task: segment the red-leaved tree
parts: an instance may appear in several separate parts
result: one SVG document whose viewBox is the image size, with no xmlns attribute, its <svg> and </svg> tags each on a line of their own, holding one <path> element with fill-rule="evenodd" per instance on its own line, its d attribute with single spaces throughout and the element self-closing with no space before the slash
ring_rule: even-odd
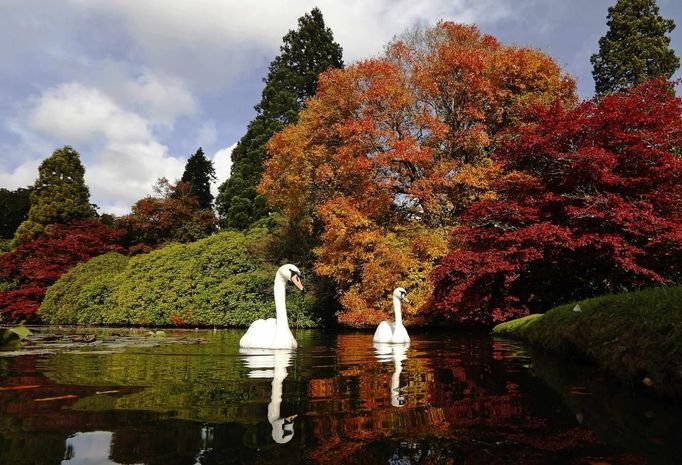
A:
<svg viewBox="0 0 682 465">
<path fill-rule="evenodd" d="M 435 287 L 436 311 L 462 325 L 488 325 L 532 312 L 544 311 L 557 304 L 600 294 L 631 289 L 641 286 L 679 281 L 682 276 L 682 100 L 676 97 L 670 83 L 661 79 L 645 83 L 624 93 L 616 93 L 602 99 L 585 102 L 574 109 L 537 108 L 519 134 L 496 151 L 495 158 L 503 164 L 507 173 L 497 185 L 498 199 L 478 201 L 468 208 L 452 237 L 451 251 L 431 274 Z"/>
<path fill-rule="evenodd" d="M 133 205 L 131 213 L 118 219 L 115 224 L 126 232 L 126 242 L 130 244 L 132 252 L 149 251 L 152 247 L 171 242 L 192 242 L 207 236 L 215 230 L 217 221 L 212 210 L 201 206 L 198 198 L 191 194 L 191 184 L 187 182 L 178 182 L 172 185 L 166 178 L 160 178 L 154 188 L 157 196 L 149 196 L 139 200 Z"/>
<path fill-rule="evenodd" d="M 0 308 L 4 320 L 34 322 L 38 320 L 37 311 L 48 287 L 70 268 L 95 256 L 111 251 L 124 252 L 124 248 L 120 244 L 122 232 L 93 220 L 82 220 L 66 224 L 52 225 L 47 228 L 46 232 L 35 239 L 21 245 L 11 252 L 0 255 Z"/>
</svg>

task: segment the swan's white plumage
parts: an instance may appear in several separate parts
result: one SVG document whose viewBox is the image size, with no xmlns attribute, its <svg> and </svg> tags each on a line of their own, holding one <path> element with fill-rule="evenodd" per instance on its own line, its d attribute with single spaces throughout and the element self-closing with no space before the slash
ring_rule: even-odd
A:
<svg viewBox="0 0 682 465">
<path fill-rule="evenodd" d="M 378 326 L 374 334 L 373 341 L 377 343 L 390 343 L 393 333 L 393 327 L 396 325 L 391 324 L 386 321 L 382 321 Z"/>
<path fill-rule="evenodd" d="M 252 323 L 245 334 L 241 337 L 239 345 L 244 348 L 257 348 L 261 347 L 259 344 L 259 340 L 274 340 L 276 328 L 276 319 L 271 318 L 266 320 L 262 319 L 257 320 Z"/>
<path fill-rule="evenodd" d="M 373 342 L 380 343 L 393 343 L 400 344 L 409 343 L 410 339 L 405 327 L 402 323 L 401 306 L 401 300 L 406 299 L 406 291 L 402 288 L 396 288 L 393 293 L 393 304 L 396 321 L 393 324 L 383 320 L 378 326 L 373 337 Z"/>
<path fill-rule="evenodd" d="M 253 322 L 240 340 L 240 348 L 286 349 L 293 349 L 297 348 L 297 342 L 289 329 L 286 311 L 286 292 L 285 290 L 286 282 L 291 281 L 298 287 L 302 289 L 300 281 L 300 271 L 293 265 L 284 265 L 278 269 L 275 277 L 274 288 L 274 295 L 276 311 L 276 318 L 264 319 L 260 319 Z"/>
</svg>

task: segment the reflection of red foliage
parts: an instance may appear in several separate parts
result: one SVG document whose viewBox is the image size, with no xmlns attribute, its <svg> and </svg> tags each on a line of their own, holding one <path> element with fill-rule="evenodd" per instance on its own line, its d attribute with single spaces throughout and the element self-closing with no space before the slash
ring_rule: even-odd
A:
<svg viewBox="0 0 682 465">
<path fill-rule="evenodd" d="M 18 247 L 12 252 L 0 255 L 0 282 L 14 283 L 16 288 L 0 292 L 0 310 L 5 317 L 11 320 L 23 320 L 36 321 L 38 318 L 36 314 L 47 288 L 72 267 L 93 257 L 109 251 L 123 252 L 125 250 L 117 243 L 123 234 L 119 231 L 92 220 L 83 220 L 64 225 L 51 225 L 43 235 Z"/>
<path fill-rule="evenodd" d="M 388 400 L 394 363 L 367 363 L 367 356 L 374 356 L 366 347 L 368 337 L 352 335 L 338 335 L 334 377 L 310 379 L 308 393 L 314 406 L 305 416 L 307 422 L 305 432 L 314 444 L 307 457 L 317 464 L 357 464 L 386 463 L 387 453 L 395 463 L 415 463 L 418 455 L 422 464 L 463 463 L 474 465 L 505 465 L 510 464 L 541 465 L 560 462 L 568 465 L 589 464 L 592 451 L 599 455 L 606 447 L 595 433 L 584 427 L 565 423 L 545 414 L 533 398 L 540 381 L 523 374 L 516 375 L 520 362 L 515 346 L 483 337 L 478 340 L 471 338 L 461 345 L 456 342 L 436 357 L 421 357 L 426 353 L 432 353 L 437 348 L 414 337 L 410 349 L 410 356 L 402 362 L 400 386 L 404 388 L 406 403 L 400 409 L 392 406 Z M 641 464 L 643 460 L 622 454 L 612 456 L 628 464 Z"/>
<path fill-rule="evenodd" d="M 463 217 L 463 226 L 455 230 L 455 248 L 432 273 L 437 307 L 442 314 L 461 324 L 488 325 L 535 311 L 542 311 L 559 303 L 622 289 L 667 282 L 682 274 L 682 158 L 678 155 L 682 142 L 682 99 L 676 97 L 666 80 L 654 80 L 624 93 L 614 94 L 597 101 L 587 101 L 573 110 L 537 108 L 529 124 L 521 128 L 519 137 L 512 139 L 494 154 L 508 172 L 497 187 L 499 198 L 474 203 Z"/>
</svg>

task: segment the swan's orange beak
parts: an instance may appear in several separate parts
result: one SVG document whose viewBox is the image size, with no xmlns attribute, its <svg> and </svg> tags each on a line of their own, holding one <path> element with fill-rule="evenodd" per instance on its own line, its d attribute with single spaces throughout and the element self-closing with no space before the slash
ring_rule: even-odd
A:
<svg viewBox="0 0 682 465">
<path fill-rule="evenodd" d="M 304 288 L 298 275 L 294 274 L 291 277 L 291 281 L 299 290 L 303 291 L 305 289 Z"/>
</svg>

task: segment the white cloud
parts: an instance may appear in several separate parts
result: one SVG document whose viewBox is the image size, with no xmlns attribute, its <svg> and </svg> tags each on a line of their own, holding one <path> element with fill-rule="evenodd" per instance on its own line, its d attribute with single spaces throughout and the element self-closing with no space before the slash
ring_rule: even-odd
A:
<svg viewBox="0 0 682 465">
<path fill-rule="evenodd" d="M 184 164 L 182 159 L 169 156 L 167 152 L 167 147 L 153 140 L 149 141 L 107 145 L 97 155 L 93 163 L 86 167 L 86 182 L 90 188 L 96 203 L 105 211 L 129 211 L 131 206 L 139 199 L 152 193 L 152 187 L 159 177 L 165 177 L 173 181 L 182 175 Z"/>
<path fill-rule="evenodd" d="M 47 90 L 41 96 L 30 98 L 29 102 L 34 106 L 27 111 L 27 126 L 54 141 L 56 146 L 67 144 L 74 145 L 81 153 L 82 161 L 86 168 L 85 180 L 90 189 L 93 201 L 99 205 L 102 211 L 120 214 L 127 212 L 135 201 L 150 194 L 157 178 L 164 177 L 173 180 L 181 176 L 185 161 L 170 155 L 167 146 L 158 141 L 152 131 L 152 122 L 141 114 L 123 108 L 108 95 L 99 89 L 76 83 L 66 83 Z M 0 182 L 5 177 L 28 179 L 31 166 L 35 168 L 37 161 L 21 165 L 9 174 L 0 173 Z M 152 91 L 147 101 L 152 106 L 156 105 L 155 99 L 163 94 L 156 85 L 151 84 Z M 182 113 L 182 106 L 176 106 L 168 113 L 174 117 Z M 33 168 L 30 180 L 35 179 L 36 172 Z M 174 119 L 168 118 L 168 124 L 172 124 Z M 191 107 L 184 105 L 185 111 Z"/>
<path fill-rule="evenodd" d="M 287 1 L 257 0 L 246 1 L 196 0 L 189 2 L 185 0 L 99 0 L 72 0 L 72 3 L 85 10 L 110 15 L 120 20 L 131 39 L 131 53 L 155 69 L 199 83 L 208 91 L 224 85 L 239 73 L 265 64 L 275 55 L 283 37 L 289 30 L 296 28 L 298 18 L 317 6 L 323 13 L 326 22 L 343 48 L 346 61 L 353 61 L 380 53 L 386 41 L 418 22 L 432 23 L 440 18 L 468 22 L 489 23 L 512 16 L 516 10 L 507 1 L 493 0 L 378 0 L 369 2 L 365 0 L 305 0 Z"/>
<path fill-rule="evenodd" d="M 211 186 L 211 191 L 215 198 L 218 193 L 218 188 L 224 181 L 230 177 L 230 172 L 232 164 L 231 153 L 237 144 L 235 142 L 233 145 L 219 150 L 213 155 L 212 160 L 215 168 L 216 180 Z"/>
<path fill-rule="evenodd" d="M 209 146 L 215 143 L 217 139 L 217 131 L 216 126 L 214 120 L 208 120 L 199 128 L 197 138 L 195 145 L 198 147 L 204 147 Z"/>
<path fill-rule="evenodd" d="M 0 171 L 0 187 L 6 188 L 12 190 L 21 187 L 26 187 L 33 184 L 38 174 L 38 168 L 42 160 L 31 160 L 23 163 L 11 170 L 7 172 Z"/>
<path fill-rule="evenodd" d="M 125 98 L 135 109 L 155 123 L 170 125 L 180 116 L 193 116 L 197 111 L 197 103 L 183 82 L 178 78 L 166 76 L 160 76 L 147 71 L 135 80 L 127 81 L 124 86 Z"/>
<path fill-rule="evenodd" d="M 102 137 L 109 141 L 119 142 L 150 139 L 151 135 L 147 121 L 138 115 L 120 108 L 113 100 L 96 88 L 88 87 L 78 83 L 72 82 L 49 89 L 35 100 L 35 104 L 29 115 L 29 124 L 31 128 L 58 139 L 67 141 L 72 144 L 91 142 Z"/>
</svg>

